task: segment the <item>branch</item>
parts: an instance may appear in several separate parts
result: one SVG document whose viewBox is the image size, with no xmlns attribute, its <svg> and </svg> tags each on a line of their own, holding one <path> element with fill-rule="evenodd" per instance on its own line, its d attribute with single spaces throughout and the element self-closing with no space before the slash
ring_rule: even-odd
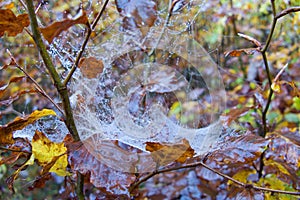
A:
<svg viewBox="0 0 300 200">
<path fill-rule="evenodd" d="M 64 117 L 64 112 L 54 101 L 43 89 L 27 72 L 20 66 L 17 64 L 16 60 L 8 49 L 7 50 L 8 54 L 9 54 L 14 65 L 25 74 L 28 79 L 36 86 L 36 88 L 40 94 L 47 98 L 61 113 Z"/>
<path fill-rule="evenodd" d="M 134 184 L 129 190 L 130 193 L 139 185 L 144 182 L 156 175 L 161 173 L 168 172 L 180 169 L 188 168 L 192 168 L 196 167 L 201 166 L 221 176 L 226 179 L 231 181 L 235 184 L 244 188 L 258 190 L 264 192 L 269 192 L 285 194 L 294 195 L 300 195 L 300 192 L 295 192 L 279 190 L 261 187 L 252 185 L 253 184 L 247 184 L 239 181 L 217 170 L 212 168 L 201 161 L 195 163 L 189 164 L 182 166 L 171 168 L 159 170 L 153 172 L 148 175 Z"/>
<path fill-rule="evenodd" d="M 73 113 L 71 108 L 70 101 L 68 93 L 68 91 L 65 85 L 61 82 L 60 77 L 56 70 L 54 65 L 47 51 L 42 39 L 37 20 L 34 8 L 33 1 L 34 0 L 26 0 L 26 2 L 31 23 L 31 27 L 33 35 L 34 40 L 42 57 L 46 67 L 47 68 L 50 75 L 53 80 L 62 100 L 63 106 L 65 113 L 65 122 L 67 127 L 75 141 L 80 141 L 80 139 L 74 120 Z M 83 175 L 81 175 L 77 177 L 77 190 L 76 188 L 77 197 L 81 200 L 85 199 L 84 198 L 83 187 L 82 188 L 83 182 Z"/>
<path fill-rule="evenodd" d="M 296 7 L 293 7 L 286 9 L 282 11 L 274 17 L 276 18 L 277 19 L 278 19 L 290 13 L 297 12 L 299 12 L 300 10 L 300 6 Z"/>
<path fill-rule="evenodd" d="M 20 150 L 13 149 L 0 146 L 0 150 L 9 151 L 14 152 L 18 152 L 22 153 L 31 154 L 31 152 L 24 151 Z"/>
<path fill-rule="evenodd" d="M 72 110 L 70 104 L 70 102 L 67 89 L 62 83 L 53 63 L 51 60 L 50 55 L 49 55 L 43 42 L 37 21 L 32 0 L 26 0 L 29 15 L 31 23 L 31 27 L 33 35 L 34 40 L 42 57 L 46 67 L 61 97 L 65 113 L 65 121 L 67 126 L 75 141 L 79 141 L 80 139 L 74 121 Z"/>
<path fill-rule="evenodd" d="M 269 87 L 269 94 L 266 106 L 263 110 L 262 115 L 263 129 L 264 129 L 262 134 L 260 135 L 264 138 L 268 130 L 267 129 L 267 121 L 266 116 L 272 99 L 273 91 L 272 86 L 271 88 L 272 82 L 272 76 L 270 72 L 270 71 L 266 54 L 266 52 L 269 46 L 275 29 L 277 21 L 276 14 L 276 9 L 274 0 L 271 0 L 272 10 L 273 14 L 273 18 L 271 27 L 270 32 L 267 39 L 266 44 L 262 50 L 261 51 L 266 71 L 268 77 Z"/>
<path fill-rule="evenodd" d="M 169 3 L 168 14 L 166 18 L 165 23 L 164 23 L 162 31 L 158 38 L 158 39 L 154 47 L 148 54 L 148 56 L 150 56 L 154 53 L 155 49 L 157 49 L 159 42 L 160 44 L 161 39 L 165 32 L 165 30 L 169 24 L 170 20 L 171 19 L 173 10 L 175 5 L 179 0 L 176 0 L 172 2 L 172 0 L 169 0 Z"/>
<path fill-rule="evenodd" d="M 81 58 L 83 53 L 85 50 L 87 44 L 90 38 L 92 32 L 95 28 L 103 13 L 109 1 L 110 0 L 106 0 L 101 10 L 98 14 L 91 26 L 88 26 L 88 32 L 85 39 L 77 56 L 75 62 L 72 67 L 69 73 L 63 83 L 64 86 L 68 86 L 67 85 L 74 73 L 78 66 L 80 59 Z"/>
</svg>

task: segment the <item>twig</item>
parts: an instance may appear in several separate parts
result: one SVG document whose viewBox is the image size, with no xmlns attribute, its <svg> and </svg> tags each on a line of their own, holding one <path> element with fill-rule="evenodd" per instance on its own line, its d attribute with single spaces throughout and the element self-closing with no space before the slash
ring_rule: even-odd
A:
<svg viewBox="0 0 300 200">
<path fill-rule="evenodd" d="M 74 73 L 78 66 L 80 59 L 81 58 L 83 53 L 85 50 L 87 44 L 90 38 L 92 31 L 94 31 L 95 28 L 102 15 L 103 14 L 106 7 L 109 1 L 110 0 L 106 0 L 101 10 L 98 14 L 91 26 L 88 26 L 88 31 L 84 41 L 74 63 L 71 69 L 63 83 L 64 86 L 68 86 L 67 85 Z"/>
<path fill-rule="evenodd" d="M 148 56 L 151 56 L 155 50 L 156 49 L 157 49 L 159 42 L 160 44 L 161 39 L 163 36 L 165 32 L 165 30 L 169 24 L 170 19 L 172 15 L 173 10 L 175 5 L 179 0 L 174 0 L 176 1 L 169 0 L 169 3 L 168 14 L 164 24 L 163 27 L 161 34 L 159 36 L 157 41 L 155 45 L 148 54 Z"/>
<path fill-rule="evenodd" d="M 287 64 L 283 66 L 281 70 L 280 70 L 276 76 L 273 81 L 276 82 L 284 71 L 288 66 L 288 62 Z"/>
<path fill-rule="evenodd" d="M 263 59 L 266 71 L 268 78 L 269 86 L 270 86 L 268 98 L 265 108 L 263 110 L 262 115 L 262 119 L 264 128 L 263 132 L 261 136 L 265 137 L 266 134 L 268 130 L 267 131 L 267 126 L 266 117 L 272 98 L 272 96 L 274 92 L 271 86 L 272 86 L 272 76 L 269 69 L 267 55 L 266 57 L 266 52 L 270 44 L 276 25 L 278 19 L 290 13 L 300 11 L 300 7 L 292 7 L 284 10 L 278 14 L 276 14 L 275 0 L 271 0 L 272 9 L 273 17 L 271 28 L 265 45 L 261 52 Z"/>
<path fill-rule="evenodd" d="M 292 7 L 284 10 L 279 13 L 279 14 L 274 17 L 277 19 L 278 19 L 290 13 L 295 12 L 299 12 L 300 10 L 300 6 L 296 7 Z"/>
<path fill-rule="evenodd" d="M 267 126 L 266 116 L 272 99 L 273 92 L 274 92 L 271 86 L 272 84 L 272 76 L 269 69 L 268 60 L 266 54 L 266 52 L 269 46 L 275 29 L 277 21 L 276 16 L 276 9 L 274 0 L 271 0 L 272 10 L 273 14 L 273 18 L 271 27 L 270 32 L 267 39 L 266 43 L 264 47 L 261 51 L 266 71 L 268 77 L 269 87 L 269 93 L 267 102 L 265 108 L 264 108 L 262 113 L 263 131 L 261 134 L 262 137 L 266 137 L 265 136 L 267 132 L 268 131 Z"/>
<path fill-rule="evenodd" d="M 130 193 L 139 185 L 144 182 L 156 175 L 161 173 L 173 171 L 180 169 L 197 167 L 200 166 L 202 166 L 207 169 L 221 176 L 226 179 L 231 181 L 235 184 L 245 188 L 250 188 L 264 192 L 269 192 L 285 194 L 294 195 L 300 195 L 300 192 L 296 192 L 279 190 L 261 187 L 252 185 L 253 184 L 247 184 L 239 181 L 225 174 L 224 174 L 217 170 L 212 168 L 201 161 L 195 163 L 189 164 L 182 166 L 171 168 L 159 170 L 153 172 L 148 175 L 134 184 L 129 190 Z"/>
<path fill-rule="evenodd" d="M 22 153 L 31 154 L 30 152 L 18 150 L 4 147 L 0 146 L 0 150 L 2 150 L 14 152 L 18 152 Z"/>
<path fill-rule="evenodd" d="M 55 68 L 55 67 L 49 55 L 43 42 L 37 21 L 32 0 L 26 0 L 29 15 L 31 22 L 31 27 L 34 39 L 35 42 L 37 46 L 50 75 L 53 80 L 62 100 L 63 106 L 65 113 L 65 121 L 67 126 L 75 141 L 79 141 L 80 139 L 79 135 L 78 134 L 74 120 L 67 89 L 62 83 L 59 75 Z"/>
<path fill-rule="evenodd" d="M 36 88 L 40 94 L 47 98 L 62 114 L 63 116 L 64 114 L 64 112 L 54 101 L 43 89 L 27 72 L 20 66 L 18 65 L 16 60 L 8 49 L 7 50 L 8 54 L 9 54 L 14 65 L 25 74 L 28 79 L 36 86 Z"/>
</svg>

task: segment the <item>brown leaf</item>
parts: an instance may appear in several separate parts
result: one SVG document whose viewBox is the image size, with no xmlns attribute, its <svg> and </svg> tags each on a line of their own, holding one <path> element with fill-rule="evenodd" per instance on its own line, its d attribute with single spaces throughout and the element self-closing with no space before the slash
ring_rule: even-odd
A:
<svg viewBox="0 0 300 200">
<path fill-rule="evenodd" d="M 251 107 L 234 108 L 230 109 L 230 112 L 226 114 L 225 113 L 222 117 L 222 120 L 226 126 L 229 126 L 230 125 L 232 121 L 236 120 L 236 119 L 249 111 L 249 110 L 254 108 L 254 106 L 249 106 Z"/>
<path fill-rule="evenodd" d="M 242 53 L 244 53 L 248 55 L 252 55 L 256 52 L 260 52 L 259 48 L 244 48 L 246 49 L 241 49 L 226 51 L 224 53 L 225 57 L 230 56 L 237 57 L 241 56 Z"/>
<path fill-rule="evenodd" d="M 25 76 L 17 76 L 19 77 L 14 77 L 10 78 L 9 82 L 6 84 L 0 87 L 0 98 L 1 98 L 3 94 L 8 87 L 11 83 L 16 82 L 23 80 Z"/>
<path fill-rule="evenodd" d="M 20 96 L 25 95 L 23 94 L 33 93 L 37 93 L 38 91 L 34 89 L 31 89 L 27 90 L 19 91 L 11 95 L 8 99 L 4 100 L 2 100 L 0 101 L 0 105 L 8 106 L 12 104 L 12 103 L 20 98 Z M 1 115 L 1 111 L 0 113 Z"/>
<path fill-rule="evenodd" d="M 79 63 L 78 67 L 83 75 L 89 79 L 96 78 L 101 72 L 102 74 L 103 68 L 103 62 L 100 60 L 98 60 L 94 57 L 90 57 L 86 58 L 81 58 Z"/>
<path fill-rule="evenodd" d="M 155 1 L 151 0 L 115 0 L 117 7 L 118 10 L 121 16 L 124 17 L 123 22 L 123 27 L 126 29 L 138 28 L 147 26 L 149 27 L 153 26 L 154 23 L 157 17 L 157 5 Z"/>
<path fill-rule="evenodd" d="M 96 187 L 105 188 L 108 192 L 120 195 L 128 193 L 128 189 L 133 182 L 134 182 L 136 178 L 134 174 L 116 170 L 107 166 L 104 161 L 99 157 L 94 157 L 95 153 L 91 154 L 91 151 L 99 151 L 101 154 L 100 150 L 103 151 L 101 145 L 96 147 L 96 146 L 87 149 L 85 145 L 80 142 L 73 142 L 71 137 L 68 134 L 65 139 L 65 143 L 68 149 L 69 155 L 69 163 L 73 172 L 78 171 L 83 174 L 86 174 L 90 172 L 90 182 Z M 113 159 L 120 159 L 114 164 L 119 165 L 122 158 L 118 156 L 118 148 L 113 152 L 106 152 L 113 155 L 106 155 Z M 111 141 L 107 141 L 106 144 L 110 143 L 112 145 Z M 84 144 L 89 143 L 87 140 Z M 126 152 L 122 152 L 123 155 Z"/>
<path fill-rule="evenodd" d="M 238 33 L 238 37 L 239 36 L 251 42 L 257 46 L 258 47 L 262 47 L 262 44 L 257 40 L 250 36 L 240 33 Z"/>
<path fill-rule="evenodd" d="M 146 150 L 151 152 L 152 156 L 159 166 L 163 166 L 175 161 L 178 162 L 183 163 L 189 158 L 193 157 L 194 153 L 194 151 L 189 144 L 189 143 L 186 139 L 182 139 L 182 143 L 174 144 L 163 144 L 155 142 L 146 142 Z"/>
<path fill-rule="evenodd" d="M 7 9 L 1 9 L 0 12 L 0 36 L 1 38 L 4 34 L 4 32 L 7 32 L 7 35 L 10 36 L 15 36 L 23 31 L 24 27 L 30 26 L 29 25 L 30 23 L 28 14 L 23 14 L 16 16 L 15 15 L 11 10 Z"/>
<path fill-rule="evenodd" d="M 31 151 L 31 147 L 29 141 L 26 139 L 20 138 L 16 138 L 14 143 L 12 144 L 4 145 L 0 145 L 3 147 L 7 149 L 7 150 L 2 149 L 1 151 L 6 152 L 10 152 L 10 154 L 8 155 L 2 155 L 0 159 L 0 165 L 5 164 L 9 164 L 9 165 L 13 164 L 18 160 L 25 157 L 27 160 L 30 156 Z"/>
<path fill-rule="evenodd" d="M 46 40 L 50 43 L 52 42 L 54 38 L 58 36 L 61 32 L 65 31 L 72 26 L 76 24 L 83 24 L 87 25 L 88 23 L 88 19 L 85 12 L 83 12 L 83 14 L 78 18 L 73 20 L 71 19 L 66 19 L 62 21 L 56 22 L 44 28 L 40 28 L 41 32 Z"/>
<path fill-rule="evenodd" d="M 5 125 L 1 126 L 0 127 L 0 144 L 11 144 L 14 142 L 13 135 L 13 131 L 22 129 L 28 125 L 31 124 L 42 117 L 50 115 L 56 115 L 56 113 L 52 110 L 46 109 L 44 109 L 40 111 L 37 110 L 31 113 L 31 114 L 24 117 L 19 117 L 15 118 L 15 120 Z"/>
<path fill-rule="evenodd" d="M 270 140 L 255 135 L 249 132 L 237 137 L 224 138 L 224 141 L 218 145 L 220 148 L 212 153 L 209 157 L 209 160 L 220 166 L 225 164 L 229 166 L 229 168 L 237 166 L 242 167 L 241 163 L 245 164 L 254 162 L 254 160 L 258 159 L 265 150 L 270 142 Z M 231 169 L 234 170 L 239 170 L 237 169 Z"/>
<path fill-rule="evenodd" d="M 31 191 L 36 188 L 43 188 L 45 185 L 46 181 L 50 180 L 52 177 L 51 173 L 47 172 L 49 173 L 42 174 L 44 175 L 39 176 L 34 180 L 33 184 L 29 187 L 28 188 L 29 191 Z"/>
</svg>

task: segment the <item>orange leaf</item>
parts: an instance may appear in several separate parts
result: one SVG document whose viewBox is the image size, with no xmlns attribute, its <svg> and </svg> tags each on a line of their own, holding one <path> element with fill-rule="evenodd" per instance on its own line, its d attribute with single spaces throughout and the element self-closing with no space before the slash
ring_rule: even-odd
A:
<svg viewBox="0 0 300 200">
<path fill-rule="evenodd" d="M 96 78 L 101 72 L 102 74 L 103 68 L 103 64 L 101 60 L 98 60 L 94 57 L 91 57 L 87 58 L 81 58 L 78 67 L 79 67 L 82 74 L 89 79 Z"/>
<path fill-rule="evenodd" d="M 193 157 L 194 153 L 194 150 L 190 147 L 189 142 L 185 139 L 183 139 L 181 143 L 175 144 L 162 144 L 155 142 L 146 142 L 146 150 L 151 152 L 151 155 L 155 161 L 156 161 L 159 166 L 163 166 L 175 161 L 182 163 L 184 163 L 189 157 Z"/>
<path fill-rule="evenodd" d="M 88 19 L 85 12 L 83 12 L 82 16 L 74 20 L 70 19 L 66 19 L 62 21 L 56 22 L 44 28 L 42 28 L 40 29 L 45 39 L 50 43 L 52 42 L 54 38 L 58 36 L 61 32 L 65 31 L 72 26 L 76 24 L 83 24 L 87 25 L 88 23 Z"/>
<path fill-rule="evenodd" d="M 230 56 L 237 57 L 241 55 L 242 53 L 246 53 L 247 55 L 251 55 L 255 53 L 255 52 L 259 52 L 259 49 L 257 48 L 247 48 L 243 49 L 240 49 L 228 51 L 224 52 L 225 56 L 225 57 Z"/>
<path fill-rule="evenodd" d="M 46 109 L 42 109 L 44 110 L 38 111 L 38 110 L 33 112 L 29 115 L 24 117 L 19 117 L 15 118 L 15 120 L 5 125 L 1 126 L 0 127 L 0 143 L 3 144 L 11 144 L 14 142 L 13 137 L 13 131 L 22 129 L 28 125 L 31 124 L 42 117 L 50 115 L 56 115 L 56 113 L 52 110 Z"/>
<path fill-rule="evenodd" d="M 23 31 L 24 27 L 25 27 L 29 26 L 30 22 L 29 19 L 28 14 L 23 14 L 16 16 L 15 15 L 12 11 L 8 9 L 3 9 L 5 10 L 0 10 L 0 36 L 1 38 L 4 34 L 4 32 L 7 32 L 7 35 L 10 36 L 15 36 Z"/>
</svg>

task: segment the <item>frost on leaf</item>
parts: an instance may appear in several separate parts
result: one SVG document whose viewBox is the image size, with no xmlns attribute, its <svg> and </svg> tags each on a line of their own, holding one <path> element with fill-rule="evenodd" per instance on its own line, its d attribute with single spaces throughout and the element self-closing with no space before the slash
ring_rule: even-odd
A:
<svg viewBox="0 0 300 200">
<path fill-rule="evenodd" d="M 56 22 L 44 28 L 42 28 L 40 29 L 45 39 L 50 43 L 52 42 L 54 38 L 58 36 L 61 32 L 65 31 L 75 24 L 88 24 L 88 19 L 85 12 L 83 12 L 83 14 L 78 18 L 73 20 L 71 19 L 66 19 L 62 21 Z"/>
<path fill-rule="evenodd" d="M 34 122 L 42 117 L 50 115 L 56 115 L 56 113 L 52 110 L 46 109 L 44 109 L 40 111 L 37 110 L 31 113 L 31 114 L 24 117 L 18 117 L 14 119 L 14 121 L 2 126 L 0 126 L 0 144 L 10 144 L 14 142 L 13 137 L 13 131 L 20 130 L 27 126 L 28 125 L 34 123 Z"/>
<path fill-rule="evenodd" d="M 104 188 L 109 192 L 120 195 L 128 193 L 128 189 L 135 180 L 135 175 L 131 173 L 127 173 L 115 170 L 111 168 L 104 164 L 100 158 L 96 158 L 94 155 L 90 153 L 86 146 L 79 142 L 76 143 L 72 141 L 70 137 L 66 137 L 66 141 L 69 154 L 69 162 L 72 170 L 77 171 L 83 174 L 90 173 L 90 181 L 95 187 Z M 117 155 L 115 154 L 111 155 L 111 159 Z M 102 150 L 102 148 L 100 147 L 96 149 Z M 119 161 L 122 162 L 122 160 Z M 120 164 L 121 163 L 115 163 Z"/>
<path fill-rule="evenodd" d="M 67 157 L 67 152 L 66 154 L 67 149 L 62 141 L 62 143 L 54 143 L 49 140 L 42 132 L 36 131 L 31 144 L 32 144 L 32 152 L 34 157 L 43 168 L 43 172 L 55 172 L 56 174 L 60 176 L 65 176 L 70 174 L 66 170 L 66 168 L 68 164 Z"/>
<path fill-rule="evenodd" d="M 16 16 L 15 15 L 12 11 L 8 9 L 3 9 L 5 10 L 0 10 L 0 36 L 1 38 L 4 34 L 4 32 L 7 32 L 7 35 L 10 36 L 15 36 L 23 31 L 24 27 L 25 27 L 29 26 L 30 22 L 29 19 L 28 14 L 23 14 Z"/>
<path fill-rule="evenodd" d="M 116 0 L 116 2 L 117 8 L 120 14 L 123 18 L 123 28 L 126 30 L 130 30 L 147 26 L 149 27 L 153 26 L 155 21 L 157 17 L 157 6 L 155 1 L 149 0 Z"/>
</svg>

